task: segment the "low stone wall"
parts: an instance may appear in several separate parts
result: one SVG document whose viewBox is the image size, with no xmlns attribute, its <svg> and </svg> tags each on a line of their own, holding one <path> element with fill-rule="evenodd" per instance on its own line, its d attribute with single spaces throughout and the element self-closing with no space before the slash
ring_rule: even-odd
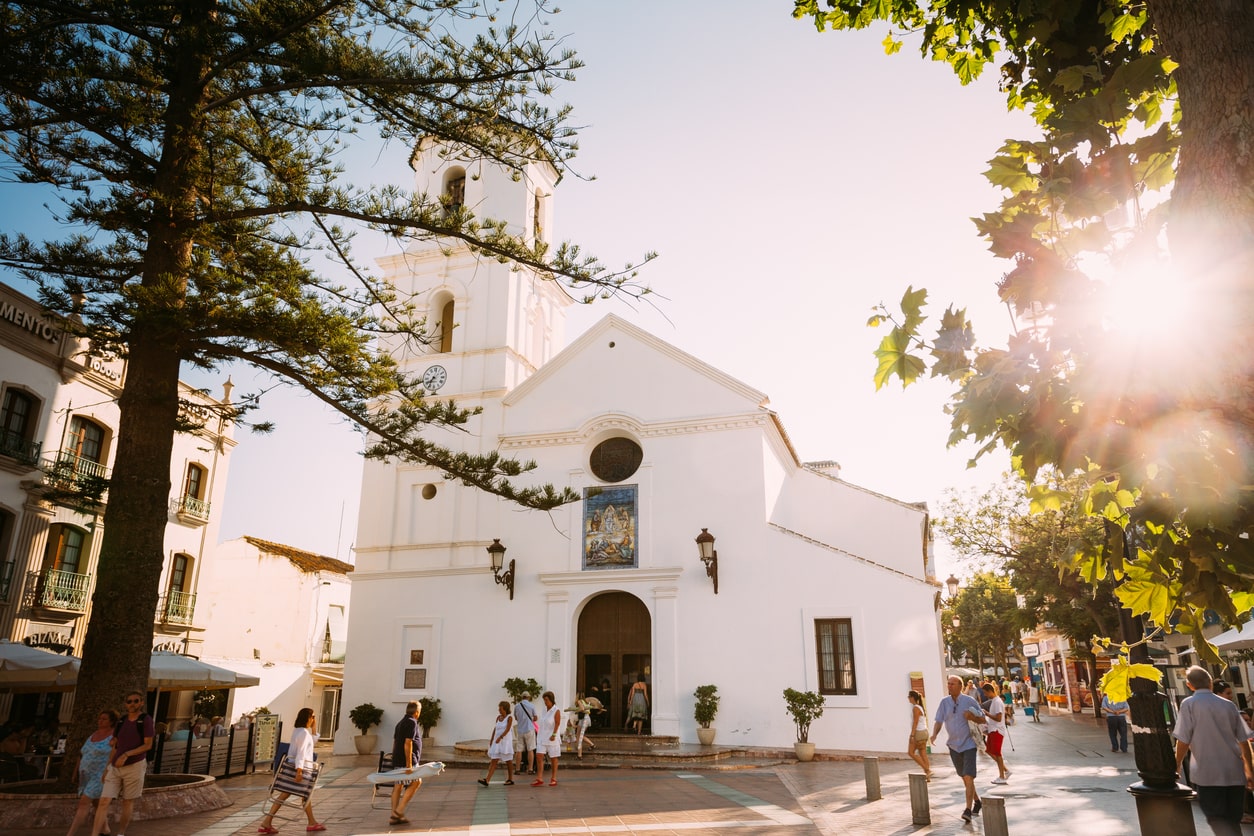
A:
<svg viewBox="0 0 1254 836">
<path fill-rule="evenodd" d="M 211 776 L 184 776 L 195 780 L 182 784 L 146 787 L 142 796 L 135 803 L 134 820 L 160 819 L 229 807 L 232 802 Z M 0 833 L 18 829 L 47 828 L 69 829 L 79 800 L 76 795 L 0 791 Z M 112 818 L 116 821 L 121 802 L 114 801 Z M 178 776 L 162 775 L 163 779 Z"/>
</svg>

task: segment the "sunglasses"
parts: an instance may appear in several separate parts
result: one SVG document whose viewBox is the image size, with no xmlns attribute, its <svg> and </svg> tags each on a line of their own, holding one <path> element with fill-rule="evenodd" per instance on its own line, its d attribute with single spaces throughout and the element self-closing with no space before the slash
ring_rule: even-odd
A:
<svg viewBox="0 0 1254 836">
<path fill-rule="evenodd" d="M 138 704 L 142 703 L 142 699 L 126 699 L 125 702 L 127 704 Z"/>
</svg>

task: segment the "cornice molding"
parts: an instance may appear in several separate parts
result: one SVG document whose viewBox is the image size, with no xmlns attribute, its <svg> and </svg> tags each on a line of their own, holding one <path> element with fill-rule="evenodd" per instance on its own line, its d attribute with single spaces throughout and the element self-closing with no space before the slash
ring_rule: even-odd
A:
<svg viewBox="0 0 1254 836">
<path fill-rule="evenodd" d="M 501 435 L 499 447 L 503 450 L 572 445 L 581 445 L 600 432 L 611 429 L 626 430 L 642 438 L 653 438 L 723 431 L 764 428 L 770 425 L 772 420 L 768 411 L 713 418 L 703 418 L 647 424 L 622 413 L 598 416 L 576 429 L 559 432 L 512 435 Z"/>
</svg>

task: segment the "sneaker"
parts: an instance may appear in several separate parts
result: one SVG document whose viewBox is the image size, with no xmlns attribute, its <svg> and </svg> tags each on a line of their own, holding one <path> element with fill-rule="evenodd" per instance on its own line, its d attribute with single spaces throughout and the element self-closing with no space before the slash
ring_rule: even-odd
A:
<svg viewBox="0 0 1254 836">
<path fill-rule="evenodd" d="M 977 798 L 973 805 L 972 810 L 972 814 L 978 815 L 982 808 L 982 799 Z"/>
<path fill-rule="evenodd" d="M 961 816 L 964 821 L 969 822 L 972 820 L 972 813 L 971 809 L 964 809 Z"/>
<path fill-rule="evenodd" d="M 1007 770 L 1004 776 L 1007 782 L 1011 775 L 1012 774 L 1010 770 Z"/>
<path fill-rule="evenodd" d="M 999 777 L 992 780 L 991 783 L 995 785 L 1003 785 L 1007 783 L 1006 779 L 1002 777 Z"/>
</svg>

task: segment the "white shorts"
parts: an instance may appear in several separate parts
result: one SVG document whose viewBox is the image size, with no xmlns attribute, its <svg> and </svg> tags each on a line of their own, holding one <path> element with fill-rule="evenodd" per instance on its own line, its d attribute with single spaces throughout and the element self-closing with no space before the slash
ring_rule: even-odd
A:
<svg viewBox="0 0 1254 836">
<path fill-rule="evenodd" d="M 109 799 L 120 797 L 125 800 L 132 800 L 137 799 L 142 795 L 147 764 L 145 758 L 120 768 L 111 763 L 106 768 L 103 780 L 101 799 Z"/>
<path fill-rule="evenodd" d="M 562 743 L 559 738 L 554 740 L 547 740 L 536 750 L 551 759 L 557 759 L 561 756 Z"/>
</svg>

